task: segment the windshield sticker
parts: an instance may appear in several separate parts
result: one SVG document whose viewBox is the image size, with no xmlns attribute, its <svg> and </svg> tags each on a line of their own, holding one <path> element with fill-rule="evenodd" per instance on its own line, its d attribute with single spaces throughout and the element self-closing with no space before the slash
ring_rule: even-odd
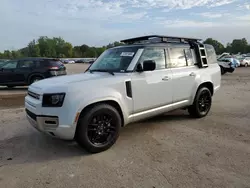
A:
<svg viewBox="0 0 250 188">
<path fill-rule="evenodd" d="M 134 54 L 134 52 L 122 52 L 120 56 L 125 57 L 132 57 Z"/>
</svg>

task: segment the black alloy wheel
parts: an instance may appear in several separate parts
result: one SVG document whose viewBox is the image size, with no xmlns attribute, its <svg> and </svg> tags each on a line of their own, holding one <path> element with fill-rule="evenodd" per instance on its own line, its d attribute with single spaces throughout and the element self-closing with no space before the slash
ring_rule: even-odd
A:
<svg viewBox="0 0 250 188">
<path fill-rule="evenodd" d="M 116 131 L 116 126 L 115 126 L 111 116 L 108 114 L 103 114 L 105 113 L 94 116 L 88 126 L 88 130 L 87 128 L 88 133 L 88 137 L 91 143 L 97 146 L 101 146 L 106 144 L 110 142 L 114 138 Z"/>
<path fill-rule="evenodd" d="M 212 104 L 212 97 L 211 93 L 209 89 L 205 87 L 203 87 L 198 90 L 195 98 L 194 101 L 193 105 L 188 108 L 188 110 L 191 116 L 198 118 L 201 118 L 206 116 L 209 112 L 211 108 Z"/>
<path fill-rule="evenodd" d="M 99 104 L 92 107 L 85 112 L 81 116 L 77 126 L 75 138 L 79 145 L 86 149 L 89 152 L 94 153 L 98 153 L 104 151 L 108 149 L 115 143 L 119 136 L 120 129 L 122 124 L 122 120 L 120 115 L 116 108 L 110 105 L 106 104 Z"/>
<path fill-rule="evenodd" d="M 203 90 L 200 94 L 198 100 L 198 107 L 199 111 L 201 114 L 205 114 L 210 110 L 211 106 L 211 95 L 209 91 L 207 90 Z"/>
</svg>

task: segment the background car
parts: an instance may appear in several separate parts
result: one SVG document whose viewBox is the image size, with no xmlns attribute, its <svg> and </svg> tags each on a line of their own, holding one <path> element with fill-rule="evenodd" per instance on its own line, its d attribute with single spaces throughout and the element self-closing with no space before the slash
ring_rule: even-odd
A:
<svg viewBox="0 0 250 188">
<path fill-rule="evenodd" d="M 66 69 L 62 62 L 57 59 L 49 58 L 25 58 L 21 59 L 11 60 L 4 63 L 0 68 L 0 85 L 3 86 L 11 87 L 20 86 L 24 86 L 29 85 L 35 82 L 43 79 L 52 77 L 57 76 L 65 75 L 67 74 Z"/>
<path fill-rule="evenodd" d="M 79 59 L 74 62 L 76 63 L 85 63 L 87 62 L 83 59 Z"/>
<path fill-rule="evenodd" d="M 223 75 L 228 72 L 233 73 L 236 68 L 236 66 L 231 62 L 233 61 L 227 58 L 222 58 L 217 60 L 221 70 L 221 74 Z"/>
<path fill-rule="evenodd" d="M 244 57 L 240 59 L 240 65 L 243 66 L 247 67 L 250 66 L 250 57 Z"/>
<path fill-rule="evenodd" d="M 73 60 L 66 59 L 62 61 L 64 62 L 63 63 L 67 64 L 71 64 L 76 62 Z"/>
</svg>

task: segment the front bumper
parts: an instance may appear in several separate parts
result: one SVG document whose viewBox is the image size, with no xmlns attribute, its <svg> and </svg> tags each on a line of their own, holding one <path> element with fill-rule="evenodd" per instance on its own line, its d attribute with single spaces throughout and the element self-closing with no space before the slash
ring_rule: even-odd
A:
<svg viewBox="0 0 250 188">
<path fill-rule="evenodd" d="M 74 129 L 70 126 L 64 125 L 66 126 L 60 125 L 59 124 L 59 118 L 56 116 L 47 116 L 37 115 L 27 109 L 26 110 L 26 115 L 29 122 L 34 128 L 41 132 L 51 136 L 66 140 L 73 140 L 74 138 Z"/>
</svg>

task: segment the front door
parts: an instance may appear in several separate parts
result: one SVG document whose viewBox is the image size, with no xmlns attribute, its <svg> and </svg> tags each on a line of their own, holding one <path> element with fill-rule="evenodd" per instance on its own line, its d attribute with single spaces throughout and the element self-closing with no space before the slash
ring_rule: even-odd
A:
<svg viewBox="0 0 250 188">
<path fill-rule="evenodd" d="M 173 94 L 172 74 L 171 69 L 166 69 L 166 56 L 165 49 L 161 47 L 155 47 L 151 48 L 145 48 L 140 58 L 138 63 L 143 64 L 143 61 L 148 60 L 154 60 L 156 63 L 156 69 L 153 71 L 147 71 L 139 73 L 140 72 L 135 72 L 132 74 L 131 81 L 132 90 L 134 105 L 134 115 L 144 117 L 148 114 L 152 115 L 155 111 L 156 114 L 162 110 L 169 105 L 171 106 L 172 102 Z"/>
<path fill-rule="evenodd" d="M 0 83 L 3 84 L 13 83 L 16 82 L 15 69 L 16 71 L 17 65 L 17 61 L 8 61 L 5 65 L 0 68 Z"/>
</svg>

